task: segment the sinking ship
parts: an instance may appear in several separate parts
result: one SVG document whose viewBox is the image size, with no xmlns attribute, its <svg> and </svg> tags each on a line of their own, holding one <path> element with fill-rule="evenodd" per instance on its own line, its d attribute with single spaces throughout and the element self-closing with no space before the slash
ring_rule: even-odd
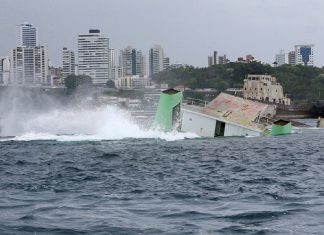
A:
<svg viewBox="0 0 324 235">
<path fill-rule="evenodd" d="M 170 131 L 176 128 L 180 131 L 194 133 L 202 137 L 235 136 L 250 136 L 279 135 L 291 133 L 292 126 L 289 121 L 281 120 L 275 120 L 276 110 L 276 106 L 262 103 L 235 96 L 225 93 L 221 93 L 212 101 L 203 105 L 198 105 L 193 102 L 183 102 L 183 97 L 182 92 L 174 89 L 170 89 L 162 91 L 160 97 L 154 122 L 154 126 L 164 131 Z"/>
</svg>

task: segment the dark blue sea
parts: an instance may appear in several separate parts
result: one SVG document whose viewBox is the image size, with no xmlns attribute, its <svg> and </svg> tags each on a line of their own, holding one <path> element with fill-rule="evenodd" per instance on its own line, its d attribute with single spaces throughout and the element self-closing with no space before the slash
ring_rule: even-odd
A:
<svg viewBox="0 0 324 235">
<path fill-rule="evenodd" d="M 123 234 L 127 235 L 136 234 L 324 234 L 324 129 L 299 129 L 289 136 L 244 138 L 218 138 L 214 139 L 192 138 L 182 138 L 169 141 L 164 138 L 122 138 L 118 140 L 79 140 L 69 141 L 62 139 L 31 138 L 23 140 L 12 138 L 3 139 L 0 143 L 0 234 Z"/>
</svg>

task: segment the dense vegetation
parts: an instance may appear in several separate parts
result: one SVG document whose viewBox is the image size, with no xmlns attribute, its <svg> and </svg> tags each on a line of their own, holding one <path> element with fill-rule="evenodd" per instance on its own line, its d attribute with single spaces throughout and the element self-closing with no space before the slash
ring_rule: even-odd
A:
<svg viewBox="0 0 324 235">
<path fill-rule="evenodd" d="M 180 85 L 193 89 L 202 88 L 213 88 L 219 91 L 223 91 L 227 88 L 242 88 L 244 78 L 249 74 L 269 74 L 277 77 L 277 81 L 283 85 L 285 94 L 286 92 L 289 97 L 296 101 L 315 101 L 324 98 L 324 70 L 316 67 L 312 67 L 285 65 L 277 67 L 271 67 L 270 65 L 257 62 L 253 62 L 248 64 L 242 63 L 231 63 L 224 65 L 216 65 L 206 68 L 201 68 L 189 67 L 170 70 L 156 74 L 153 78 L 157 83 L 167 83 L 172 87 Z"/>
</svg>

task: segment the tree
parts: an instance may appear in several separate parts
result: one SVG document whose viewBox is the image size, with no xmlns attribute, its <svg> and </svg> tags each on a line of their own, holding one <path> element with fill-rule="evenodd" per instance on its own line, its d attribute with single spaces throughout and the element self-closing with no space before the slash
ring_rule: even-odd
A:
<svg viewBox="0 0 324 235">
<path fill-rule="evenodd" d="M 113 80 L 108 80 L 106 83 L 106 87 L 111 88 L 116 88 L 115 83 Z"/>
<path fill-rule="evenodd" d="M 324 97 L 324 69 L 310 66 L 295 65 L 288 65 L 288 64 L 276 67 L 272 67 L 268 64 L 263 64 L 255 61 L 250 63 L 237 63 L 231 62 L 225 65 L 221 64 L 216 65 L 206 68 L 200 68 L 190 67 L 168 70 L 153 75 L 153 79 L 158 83 L 167 83 L 172 87 L 179 85 L 183 85 L 192 89 L 203 88 L 213 88 L 219 91 L 223 91 L 230 87 L 238 88 L 242 88 L 245 77 L 249 74 L 268 74 L 276 77 L 278 82 L 283 86 L 284 90 L 293 100 L 298 102 L 307 101 L 315 101 Z"/>
<path fill-rule="evenodd" d="M 70 75 L 66 78 L 65 79 L 64 83 L 66 87 L 69 91 L 74 91 L 80 86 L 84 87 L 91 86 L 92 86 L 92 79 L 90 76 L 84 75 L 77 75 L 71 74 L 73 75 Z"/>
</svg>

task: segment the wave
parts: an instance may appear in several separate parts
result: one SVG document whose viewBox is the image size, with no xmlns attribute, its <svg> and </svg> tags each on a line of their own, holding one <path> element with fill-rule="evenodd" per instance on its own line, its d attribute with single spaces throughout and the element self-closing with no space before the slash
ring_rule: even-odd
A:
<svg viewBox="0 0 324 235">
<path fill-rule="evenodd" d="M 15 126 L 14 123 L 5 123 L 2 136 L 11 136 L 10 138 L 2 137 L 0 141 L 21 141 L 44 140 L 69 141 L 89 141 L 118 140 L 127 138 L 144 139 L 162 139 L 168 141 L 172 141 L 190 138 L 197 138 L 197 135 L 190 133 L 182 133 L 177 131 L 165 132 L 147 127 L 141 127 L 136 123 L 128 112 L 119 109 L 113 106 L 106 106 L 101 108 L 93 109 L 59 110 L 54 110 L 50 112 L 36 115 L 30 115 L 19 120 L 14 120 L 20 124 Z"/>
</svg>

